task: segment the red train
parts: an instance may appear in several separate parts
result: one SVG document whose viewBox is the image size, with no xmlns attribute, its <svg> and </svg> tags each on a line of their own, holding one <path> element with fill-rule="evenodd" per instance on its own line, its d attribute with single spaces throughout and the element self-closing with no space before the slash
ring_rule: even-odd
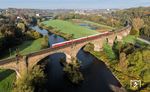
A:
<svg viewBox="0 0 150 92">
<path fill-rule="evenodd" d="M 113 32 L 106 31 L 106 32 L 101 33 L 94 35 L 84 37 L 80 38 L 67 41 L 54 44 L 53 44 L 51 48 L 55 48 L 67 45 L 74 43 L 78 43 L 83 41 L 86 40 L 90 40 L 95 39 L 99 37 L 106 36 L 112 34 Z"/>
<path fill-rule="evenodd" d="M 55 48 L 67 45 L 74 43 L 78 43 L 83 41 L 86 40 L 90 40 L 98 38 L 103 36 L 107 36 L 113 34 L 113 32 L 111 31 L 107 31 L 105 32 L 93 35 L 80 38 L 67 41 L 54 44 L 53 44 L 51 48 Z M 132 26 L 128 25 L 122 29 L 116 32 L 122 32 L 122 31 L 131 27 Z"/>
</svg>

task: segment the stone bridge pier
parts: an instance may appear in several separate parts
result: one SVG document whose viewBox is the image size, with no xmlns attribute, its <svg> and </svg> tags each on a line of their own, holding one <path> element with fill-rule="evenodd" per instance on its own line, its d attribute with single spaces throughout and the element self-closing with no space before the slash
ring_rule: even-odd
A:
<svg viewBox="0 0 150 92">
<path fill-rule="evenodd" d="M 25 61 L 25 55 L 24 57 L 20 57 L 18 60 L 15 58 L 14 57 L 13 62 L 4 64 L 5 65 L 0 65 L 0 69 L 7 69 L 14 70 L 15 71 L 17 76 L 16 77 L 18 78 L 22 76 L 23 74 L 27 72 L 27 70 L 28 70 L 26 65 L 27 65 Z"/>
<path fill-rule="evenodd" d="M 96 41 L 93 43 L 91 44 L 94 44 L 94 51 L 102 51 L 103 43 L 103 41 Z"/>
</svg>

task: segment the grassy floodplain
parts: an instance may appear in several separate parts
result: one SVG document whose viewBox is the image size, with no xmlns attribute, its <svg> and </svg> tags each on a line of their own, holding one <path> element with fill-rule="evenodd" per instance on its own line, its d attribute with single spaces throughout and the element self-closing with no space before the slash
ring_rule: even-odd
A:
<svg viewBox="0 0 150 92">
<path fill-rule="evenodd" d="M 61 30 L 59 31 L 67 34 L 73 34 L 74 38 L 78 38 L 91 35 L 97 34 L 100 33 L 94 30 L 91 30 L 87 28 L 83 27 L 80 26 L 67 21 L 59 20 L 48 20 L 50 21 L 41 22 L 47 27 L 51 26 L 57 29 L 57 30 Z"/>
<path fill-rule="evenodd" d="M 16 78 L 16 75 L 14 71 L 10 70 L 6 70 L 0 69 L 0 92 L 11 92 L 13 87 L 13 84 Z"/>
<path fill-rule="evenodd" d="M 89 24 L 90 26 L 97 27 L 96 31 L 101 30 L 105 30 L 109 31 L 115 29 L 114 27 L 113 29 L 113 27 L 101 24 L 90 21 L 79 19 L 74 19 L 70 20 L 70 21 L 76 24 Z"/>
<path fill-rule="evenodd" d="M 16 52 L 15 48 L 18 48 L 19 49 L 19 53 L 22 55 L 24 55 L 32 52 L 37 51 L 41 49 L 41 44 L 44 40 L 44 38 L 39 38 L 39 39 L 28 41 L 23 42 L 23 44 L 19 45 L 14 48 L 11 48 L 11 57 L 10 54 L 9 50 L 6 51 L 4 55 L 5 56 L 0 57 L 0 59 L 3 59 L 9 57 L 9 58 L 15 56 Z"/>
</svg>

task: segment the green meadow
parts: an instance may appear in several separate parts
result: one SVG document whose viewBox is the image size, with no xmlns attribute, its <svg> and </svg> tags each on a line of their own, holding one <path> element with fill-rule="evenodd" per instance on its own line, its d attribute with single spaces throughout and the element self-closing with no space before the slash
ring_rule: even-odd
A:
<svg viewBox="0 0 150 92">
<path fill-rule="evenodd" d="M 16 78 L 16 75 L 14 71 L 10 70 L 4 70 L 0 69 L 0 92 L 11 92 L 13 88 L 13 84 Z"/>
<path fill-rule="evenodd" d="M 19 48 L 18 49 L 20 54 L 22 55 L 29 54 L 29 53 L 37 51 L 41 49 L 41 44 L 44 40 L 44 38 L 39 38 L 39 39 L 28 41 L 23 42 L 22 44 L 17 46 L 14 48 L 11 48 L 10 52 L 8 49 L 5 53 L 4 51 L 5 54 L 4 55 L 0 57 L 0 59 L 9 58 L 10 58 L 16 55 L 16 49 L 15 48 Z"/>
<path fill-rule="evenodd" d="M 102 28 L 111 30 L 114 29 L 113 27 L 101 24 L 90 21 L 84 20 L 79 19 L 81 20 L 77 19 L 76 20 L 82 23 L 84 23 L 96 26 Z"/>
<path fill-rule="evenodd" d="M 43 22 L 42 23 L 47 27 L 51 26 L 57 29 L 58 30 L 60 30 L 60 32 L 68 34 L 73 34 L 74 38 L 78 38 L 91 35 L 97 34 L 100 33 L 94 30 L 91 30 L 87 28 L 83 27 L 80 26 L 72 23 L 68 21 L 58 20 L 52 20 Z"/>
</svg>

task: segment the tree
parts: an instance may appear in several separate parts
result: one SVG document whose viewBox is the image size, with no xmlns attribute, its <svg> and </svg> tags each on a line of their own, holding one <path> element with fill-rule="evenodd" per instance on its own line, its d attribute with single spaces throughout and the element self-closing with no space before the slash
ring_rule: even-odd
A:
<svg viewBox="0 0 150 92">
<path fill-rule="evenodd" d="M 132 21 L 132 25 L 135 29 L 139 30 L 141 28 L 143 28 L 141 27 L 145 24 L 144 23 L 143 19 L 142 19 L 138 17 L 139 18 L 134 18 Z"/>
<path fill-rule="evenodd" d="M 31 19 L 31 23 L 33 26 L 37 25 L 37 18 L 33 17 Z"/>
<path fill-rule="evenodd" d="M 125 70 L 127 68 L 126 59 L 127 59 L 126 54 L 127 53 L 121 52 L 119 56 L 119 66 L 123 67 Z"/>
<path fill-rule="evenodd" d="M 25 32 L 26 28 L 25 30 L 25 24 L 23 23 L 18 23 L 17 26 L 20 30 L 21 29 L 22 32 Z"/>
<path fill-rule="evenodd" d="M 140 34 L 142 36 L 150 37 L 150 26 L 149 26 L 146 24 L 142 29 L 141 27 Z"/>
<path fill-rule="evenodd" d="M 128 56 L 129 65 L 128 66 L 128 71 L 132 74 L 134 74 L 138 76 L 140 75 L 141 71 L 145 66 L 145 62 L 144 64 L 142 54 L 140 51 L 137 51 L 133 53 Z"/>
<path fill-rule="evenodd" d="M 116 59 L 116 56 L 112 49 L 112 48 L 106 41 L 103 45 L 103 50 L 105 53 L 109 58 L 110 59 L 112 60 Z"/>
<path fill-rule="evenodd" d="M 39 32 L 35 31 L 33 33 L 35 39 L 37 39 L 41 37 L 41 34 Z"/>
<path fill-rule="evenodd" d="M 132 27 L 131 34 L 134 35 L 139 36 L 139 31 L 142 27 L 144 24 L 144 23 L 143 19 L 142 19 L 138 17 L 139 18 L 134 18 L 132 21 Z"/>
<path fill-rule="evenodd" d="M 72 62 L 68 64 L 65 64 L 64 69 L 63 67 L 63 72 L 64 70 L 65 74 L 70 81 L 74 84 L 78 84 L 82 81 L 84 80 L 83 76 L 79 69 L 80 68 L 80 64 L 79 61 L 74 58 L 71 58 Z"/>
<path fill-rule="evenodd" d="M 48 47 L 49 45 L 49 41 L 48 43 L 49 39 L 48 36 L 44 36 L 43 39 L 42 43 L 41 44 L 41 48 L 43 49 Z"/>
<path fill-rule="evenodd" d="M 122 46 L 123 46 L 122 42 L 117 41 L 115 40 L 113 45 L 112 48 L 112 49 L 115 54 L 116 58 L 120 59 L 119 58 L 119 55 L 121 51 Z M 116 37 L 116 39 L 117 39 L 117 38 Z"/>
<path fill-rule="evenodd" d="M 27 72 L 29 73 L 27 75 L 25 72 L 24 76 L 20 77 L 22 78 L 17 79 L 16 83 L 15 84 L 15 88 L 14 86 L 13 92 L 34 92 L 35 91 L 35 87 L 39 89 L 43 87 L 42 85 L 45 83 L 45 79 L 43 78 L 45 78 L 43 70 L 39 67 L 41 66 L 35 66 L 34 68 Z"/>
<path fill-rule="evenodd" d="M 131 35 L 135 35 L 137 38 L 139 35 L 139 30 L 135 29 L 136 28 L 132 27 L 130 33 Z"/>
</svg>

